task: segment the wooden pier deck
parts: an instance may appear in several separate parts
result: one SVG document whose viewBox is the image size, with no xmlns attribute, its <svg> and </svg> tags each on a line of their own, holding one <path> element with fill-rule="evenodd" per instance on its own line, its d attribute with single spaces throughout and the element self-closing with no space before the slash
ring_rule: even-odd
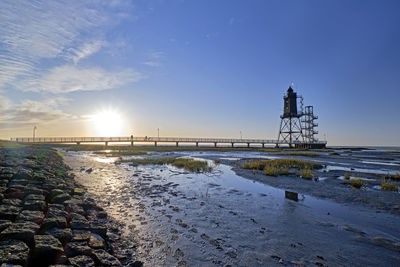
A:
<svg viewBox="0 0 400 267">
<path fill-rule="evenodd" d="M 12 138 L 13 141 L 20 143 L 43 144 L 68 144 L 99 143 L 105 143 L 106 146 L 110 143 L 130 143 L 132 146 L 136 143 L 152 143 L 156 146 L 162 143 L 173 143 L 177 146 L 182 143 L 189 144 L 194 144 L 195 146 L 199 146 L 199 144 L 210 144 L 216 147 L 219 144 L 227 144 L 233 147 L 237 144 L 244 144 L 249 147 L 252 145 L 260 145 L 263 147 L 266 145 L 273 145 L 277 146 L 282 145 L 290 145 L 288 141 L 283 140 L 261 139 L 248 139 L 216 138 L 192 138 L 170 137 L 131 137 L 126 137 L 38 137 L 34 138 L 22 137 Z M 310 144 L 299 141 L 295 141 L 290 144 L 300 147 L 305 147 L 309 145 L 325 147 L 327 142 L 325 141 L 320 141 Z"/>
</svg>

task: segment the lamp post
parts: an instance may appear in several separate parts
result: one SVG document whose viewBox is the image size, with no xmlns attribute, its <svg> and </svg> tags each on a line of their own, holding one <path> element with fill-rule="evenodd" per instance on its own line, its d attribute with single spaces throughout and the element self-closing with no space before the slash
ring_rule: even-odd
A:
<svg viewBox="0 0 400 267">
<path fill-rule="evenodd" d="M 242 141 L 242 131 L 240 131 L 240 138 Z"/>
<path fill-rule="evenodd" d="M 35 135 L 37 128 L 36 124 L 33 128 L 33 141 L 35 139 Z"/>
<path fill-rule="evenodd" d="M 157 128 L 158 134 L 158 141 L 159 139 L 159 128 Z"/>
</svg>

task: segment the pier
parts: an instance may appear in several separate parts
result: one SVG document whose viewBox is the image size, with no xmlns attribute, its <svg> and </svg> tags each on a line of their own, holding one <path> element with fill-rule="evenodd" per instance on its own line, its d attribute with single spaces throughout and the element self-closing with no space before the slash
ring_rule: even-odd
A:
<svg viewBox="0 0 400 267">
<path fill-rule="evenodd" d="M 33 138 L 23 137 L 11 139 L 19 143 L 42 144 L 77 144 L 77 145 L 85 143 L 104 143 L 106 146 L 110 143 L 129 143 L 132 147 L 136 143 L 153 143 L 155 147 L 162 143 L 170 143 L 174 144 L 178 147 L 181 144 L 192 144 L 197 147 L 201 144 L 207 144 L 216 147 L 220 144 L 228 145 L 234 147 L 238 144 L 244 145 L 250 147 L 255 145 L 264 147 L 266 145 L 273 145 L 277 146 L 294 144 L 296 148 L 324 148 L 328 142 L 324 141 L 317 141 L 310 143 L 299 141 L 280 140 L 260 139 L 248 139 L 216 138 L 191 138 L 169 137 L 39 137 Z"/>
</svg>

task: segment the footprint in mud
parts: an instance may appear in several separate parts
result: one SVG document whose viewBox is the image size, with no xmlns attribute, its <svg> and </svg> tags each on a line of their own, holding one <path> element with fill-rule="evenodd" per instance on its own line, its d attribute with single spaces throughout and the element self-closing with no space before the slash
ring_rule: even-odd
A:
<svg viewBox="0 0 400 267">
<path fill-rule="evenodd" d="M 237 254 L 232 250 L 229 251 L 224 254 L 228 256 L 231 258 L 237 258 Z"/>
<path fill-rule="evenodd" d="M 156 240 L 155 242 L 156 246 L 160 246 L 164 244 L 164 242 L 160 240 Z"/>
<path fill-rule="evenodd" d="M 179 258 L 185 257 L 184 256 L 184 255 L 183 251 L 178 248 L 178 250 L 177 248 L 174 254 L 174 257 Z"/>
<path fill-rule="evenodd" d="M 202 233 L 200 237 L 204 240 L 209 240 L 209 236 L 204 233 L 203 234 Z"/>
<path fill-rule="evenodd" d="M 172 218 L 172 215 L 167 214 L 164 216 L 170 219 Z"/>
<path fill-rule="evenodd" d="M 175 212 L 179 212 L 179 208 L 178 207 L 170 206 L 168 207 L 173 210 Z"/>
<path fill-rule="evenodd" d="M 188 230 L 194 233 L 197 233 L 199 231 L 195 228 L 190 228 L 192 229 Z"/>
<path fill-rule="evenodd" d="M 237 213 L 233 211 L 229 211 L 230 214 L 231 212 L 231 214 L 236 216 L 237 214 Z"/>
<path fill-rule="evenodd" d="M 223 250 L 223 249 L 217 240 L 213 239 L 212 239 L 208 242 L 211 242 L 209 243 L 217 248 L 215 249 Z"/>
<path fill-rule="evenodd" d="M 200 206 L 204 206 L 205 204 L 205 202 L 200 202 Z"/>
<path fill-rule="evenodd" d="M 220 205 L 217 206 L 220 208 L 226 208 L 224 206 Z"/>
<path fill-rule="evenodd" d="M 254 223 L 257 224 L 257 223 L 254 218 L 249 219 Z"/>
<path fill-rule="evenodd" d="M 183 260 L 181 262 L 180 260 L 177 264 L 177 267 L 185 267 L 189 266 L 187 262 Z"/>
<path fill-rule="evenodd" d="M 184 222 L 180 219 L 176 219 L 176 223 L 180 226 L 184 228 L 187 228 L 189 226 L 185 223 L 182 223 Z"/>
<path fill-rule="evenodd" d="M 178 232 L 179 231 L 173 228 L 171 228 L 170 231 L 170 233 L 177 234 Z"/>
</svg>

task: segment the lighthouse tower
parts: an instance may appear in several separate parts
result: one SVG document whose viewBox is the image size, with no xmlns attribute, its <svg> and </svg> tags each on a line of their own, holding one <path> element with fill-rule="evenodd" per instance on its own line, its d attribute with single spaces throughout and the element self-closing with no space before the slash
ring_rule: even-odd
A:
<svg viewBox="0 0 400 267">
<path fill-rule="evenodd" d="M 298 112 L 297 107 L 297 99 L 298 97 L 296 91 L 295 93 L 290 85 L 286 94 L 283 98 L 284 100 L 284 104 L 283 115 L 280 116 L 281 120 L 279 133 L 278 138 L 278 143 L 283 142 L 289 144 L 289 147 L 293 147 L 297 143 L 304 142 L 304 139 L 300 117 L 302 116 L 302 111 Z"/>
</svg>

